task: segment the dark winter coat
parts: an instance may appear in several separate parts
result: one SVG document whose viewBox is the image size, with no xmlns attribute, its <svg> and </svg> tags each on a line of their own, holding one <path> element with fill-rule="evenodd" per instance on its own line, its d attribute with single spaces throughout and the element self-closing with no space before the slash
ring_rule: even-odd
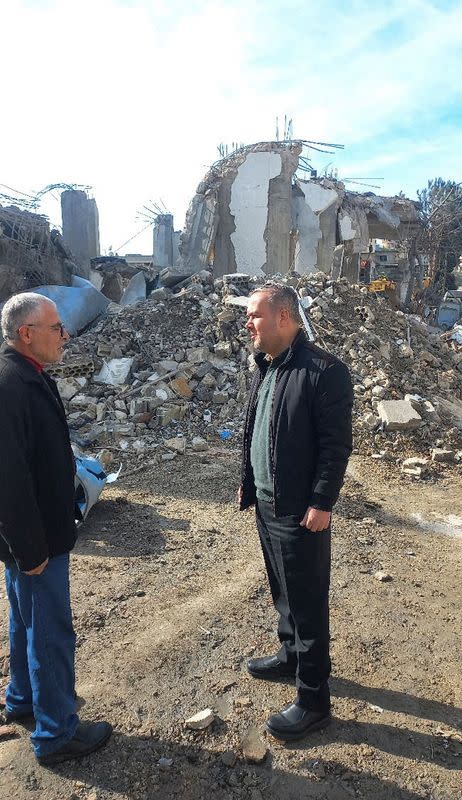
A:
<svg viewBox="0 0 462 800">
<path fill-rule="evenodd" d="M 322 510 L 331 510 L 340 491 L 352 446 L 352 412 L 353 396 L 351 380 L 347 367 L 337 358 L 309 342 L 304 332 L 300 331 L 294 340 L 283 363 L 279 366 L 273 398 L 270 426 L 270 442 L 273 477 L 273 499 L 275 516 L 303 515 L 310 505 Z M 256 491 L 250 457 L 250 448 L 260 385 L 266 372 L 268 363 L 263 353 L 256 355 L 257 366 L 250 391 L 244 434 L 242 468 L 242 493 L 241 510 L 253 505 L 256 499 Z"/>
<path fill-rule="evenodd" d="M 48 558 L 71 551 L 75 543 L 76 533 L 74 506 L 74 461 L 64 409 L 55 382 L 45 373 L 39 373 L 32 364 L 13 348 L 4 345 L 0 353 L 0 560 L 6 561 L 14 559 L 22 571 L 32 570 Z"/>
</svg>

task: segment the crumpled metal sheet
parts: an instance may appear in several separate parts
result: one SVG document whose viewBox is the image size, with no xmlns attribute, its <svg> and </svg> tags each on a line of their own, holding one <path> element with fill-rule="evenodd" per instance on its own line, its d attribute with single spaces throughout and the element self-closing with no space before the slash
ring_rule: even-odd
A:
<svg viewBox="0 0 462 800">
<path fill-rule="evenodd" d="M 95 288 L 91 282 L 77 276 L 73 276 L 71 286 L 50 285 L 36 287 L 29 290 L 49 298 L 56 304 L 62 321 L 67 330 L 71 335 L 75 335 L 81 331 L 104 312 L 111 301 Z"/>
<path fill-rule="evenodd" d="M 89 512 L 98 500 L 106 484 L 114 482 L 119 477 L 121 466 L 117 473 L 113 473 L 107 474 L 99 460 L 93 457 L 86 457 L 78 455 L 74 455 L 76 464 L 75 485 L 75 506 L 76 520 L 77 524 L 81 524 L 86 518 Z"/>
</svg>

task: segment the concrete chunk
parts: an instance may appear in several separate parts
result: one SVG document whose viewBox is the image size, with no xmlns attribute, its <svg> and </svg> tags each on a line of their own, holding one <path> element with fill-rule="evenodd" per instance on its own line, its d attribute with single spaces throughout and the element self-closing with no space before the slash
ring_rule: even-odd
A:
<svg viewBox="0 0 462 800">
<path fill-rule="evenodd" d="M 433 462 L 451 463 L 455 461 L 455 452 L 452 450 L 434 447 L 431 451 L 431 457 Z"/>
<path fill-rule="evenodd" d="M 377 412 L 386 429 L 391 431 L 398 430 L 412 430 L 418 428 L 423 419 L 407 400 L 390 400 L 380 402 L 377 407 Z"/>
<path fill-rule="evenodd" d="M 428 459 L 416 457 L 410 457 L 412 458 L 405 459 L 402 464 L 401 471 L 405 474 L 420 478 L 425 476 L 427 472 L 428 464 Z"/>
<path fill-rule="evenodd" d="M 185 721 L 186 727 L 192 730 L 200 730 L 204 729 L 208 727 L 213 723 L 215 716 L 212 710 L 208 708 L 196 714 Z"/>
<path fill-rule="evenodd" d="M 265 760 L 268 750 L 266 743 L 262 739 L 258 730 L 256 727 L 252 727 L 245 733 L 241 744 L 244 757 L 247 762 L 252 763 L 261 763 Z"/>
</svg>

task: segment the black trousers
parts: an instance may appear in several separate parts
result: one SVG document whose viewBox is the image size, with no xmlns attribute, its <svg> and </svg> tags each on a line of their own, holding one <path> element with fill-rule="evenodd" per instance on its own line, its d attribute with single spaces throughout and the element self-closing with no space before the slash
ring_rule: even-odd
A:
<svg viewBox="0 0 462 800">
<path fill-rule="evenodd" d="M 330 703 L 328 682 L 331 666 L 329 654 L 329 599 L 331 536 L 330 529 L 322 532 L 312 533 L 299 526 L 301 516 L 274 517 L 272 503 L 257 500 L 256 520 L 274 605 L 279 614 L 278 633 L 281 647 L 277 655 L 280 661 L 295 665 L 298 701 L 302 706 L 315 710 L 328 710 Z"/>
</svg>

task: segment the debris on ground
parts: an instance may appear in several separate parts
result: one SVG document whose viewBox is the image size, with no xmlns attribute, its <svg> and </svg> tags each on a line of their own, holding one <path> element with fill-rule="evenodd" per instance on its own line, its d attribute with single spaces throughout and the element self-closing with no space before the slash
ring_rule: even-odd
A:
<svg viewBox="0 0 462 800">
<path fill-rule="evenodd" d="M 109 304 L 106 315 L 69 343 L 64 361 L 49 371 L 58 378 L 58 385 L 66 408 L 73 441 L 83 450 L 108 449 L 125 465 L 151 463 L 202 451 L 227 441 L 234 445 L 233 435 L 242 433 L 244 412 L 253 365 L 252 349 L 245 326 L 245 307 L 249 292 L 263 281 L 244 275 L 227 275 L 214 281 L 211 271 L 203 270 L 179 289 L 164 289 L 161 298 L 153 292 L 147 299 L 126 307 Z M 341 278 L 335 282 L 323 273 L 301 277 L 292 274 L 281 279 L 296 287 L 315 335 L 315 342 L 343 359 L 351 370 L 355 394 L 354 425 L 356 452 L 402 466 L 405 458 L 427 457 L 432 464 L 426 475 L 462 462 L 462 347 L 414 315 L 407 315 L 391 306 L 387 300 Z M 404 469 L 403 474 L 421 478 L 417 463 L 414 470 Z M 452 452 L 454 457 L 434 455 L 439 450 Z"/>
<path fill-rule="evenodd" d="M 266 743 L 262 739 L 259 730 L 255 726 L 251 726 L 246 732 L 242 740 L 242 751 L 246 762 L 259 764 L 265 760 L 268 750 Z"/>
</svg>

